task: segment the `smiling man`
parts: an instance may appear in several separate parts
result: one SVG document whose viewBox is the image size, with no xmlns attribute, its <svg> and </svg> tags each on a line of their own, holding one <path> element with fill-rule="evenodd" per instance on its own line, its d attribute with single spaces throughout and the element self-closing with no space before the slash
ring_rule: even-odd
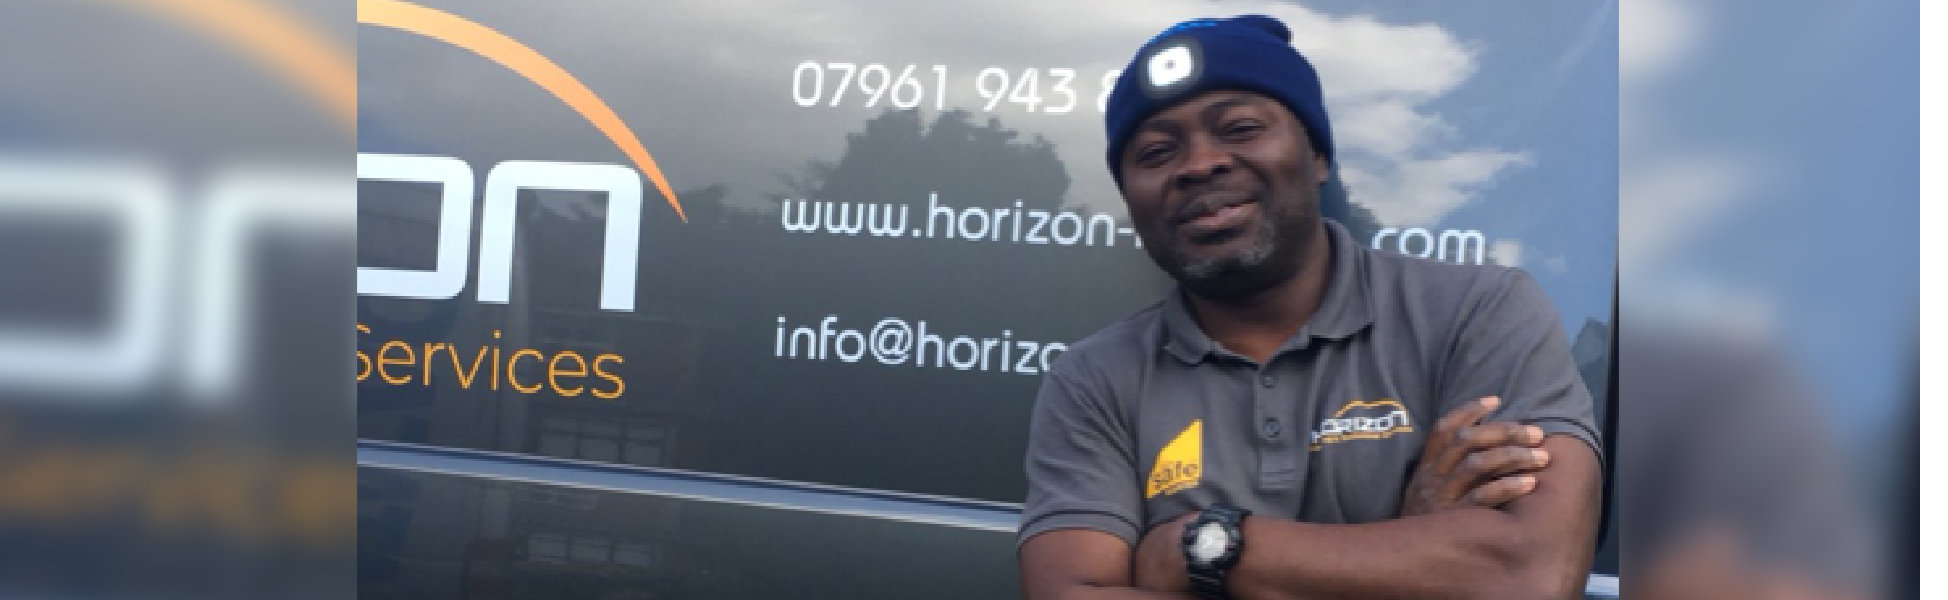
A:
<svg viewBox="0 0 1948 600">
<path fill-rule="evenodd" d="M 1165 299 L 1075 344 L 1047 374 L 1033 412 L 1026 466 L 1029 489 L 1018 538 L 1024 594 L 1032 600 L 1098 598 L 1568 598 L 1577 596 L 1593 550 L 1601 486 L 1592 404 L 1568 351 L 1557 313 L 1532 279 L 1517 269 L 1446 264 L 1368 250 L 1319 210 L 1319 196 L 1333 163 L 1333 145 L 1317 77 L 1281 22 L 1257 16 L 1178 23 L 1140 48 L 1112 92 L 1107 109 L 1108 161 L 1147 253 L 1180 285 Z"/>
</svg>

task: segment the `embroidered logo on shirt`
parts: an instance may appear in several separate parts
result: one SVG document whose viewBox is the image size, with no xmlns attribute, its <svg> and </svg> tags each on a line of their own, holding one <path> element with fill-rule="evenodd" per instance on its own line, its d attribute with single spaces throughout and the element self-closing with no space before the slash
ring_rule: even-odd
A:
<svg viewBox="0 0 1948 600">
<path fill-rule="evenodd" d="M 1407 409 L 1398 401 L 1389 397 L 1372 401 L 1353 400 L 1342 406 L 1331 417 L 1323 419 L 1311 433 L 1310 451 L 1318 451 L 1325 445 L 1351 440 L 1389 438 L 1397 434 L 1414 432 L 1412 420 Z"/>
<path fill-rule="evenodd" d="M 1202 471 L 1201 458 L 1201 420 L 1194 420 L 1160 451 L 1147 483 L 1146 499 L 1174 493 L 1195 487 L 1199 483 Z"/>
</svg>

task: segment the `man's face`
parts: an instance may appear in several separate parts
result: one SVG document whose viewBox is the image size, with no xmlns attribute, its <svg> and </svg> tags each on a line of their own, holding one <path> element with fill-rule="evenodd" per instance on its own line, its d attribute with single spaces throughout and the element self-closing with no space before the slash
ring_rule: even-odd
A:
<svg viewBox="0 0 1948 600">
<path fill-rule="evenodd" d="M 1239 91 L 1212 91 L 1193 97 L 1148 118 L 1133 134 L 1120 159 L 1123 195 L 1147 251 L 1161 268 L 1193 291 L 1211 298 L 1233 298 L 1261 291 L 1294 275 L 1300 252 L 1319 230 L 1318 193 L 1328 176 L 1326 160 L 1312 150 L 1301 121 L 1280 103 L 1265 95 Z"/>
</svg>

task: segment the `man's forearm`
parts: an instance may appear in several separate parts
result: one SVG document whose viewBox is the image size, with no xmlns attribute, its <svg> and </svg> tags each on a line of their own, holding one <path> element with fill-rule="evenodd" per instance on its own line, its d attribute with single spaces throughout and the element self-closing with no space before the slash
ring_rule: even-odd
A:
<svg viewBox="0 0 1948 600">
<path fill-rule="evenodd" d="M 1108 533 L 1085 529 L 1065 529 L 1045 532 L 1025 541 L 1019 555 L 1024 598 L 1028 600 L 1198 600 L 1189 594 L 1179 591 L 1140 589 L 1134 585 L 1131 564 L 1131 548 L 1125 540 Z"/>
<path fill-rule="evenodd" d="M 1244 536 L 1251 548 L 1229 576 L 1229 588 L 1239 600 L 1370 598 L 1475 598 L 1477 591 L 1494 591 L 1496 597 L 1513 598 L 1531 597 L 1511 588 L 1511 582 L 1532 581 L 1542 574 L 1530 573 L 1513 541 L 1501 539 L 1511 527 L 1509 515 L 1490 509 L 1466 509 L 1385 522 L 1355 525 L 1324 525 L 1257 517 L 1248 519 Z"/>
<path fill-rule="evenodd" d="M 1241 600 L 1403 598 L 1574 598 L 1590 561 L 1600 499 L 1594 456 L 1585 450 L 1565 464 L 1556 464 L 1545 470 L 1535 493 L 1510 503 L 1506 509 L 1466 508 L 1381 522 L 1351 525 L 1305 523 L 1255 515 L 1244 523 L 1245 552 L 1227 580 L 1232 595 Z M 1566 450 L 1581 442 L 1566 438 L 1550 438 L 1556 455 L 1575 454 Z"/>
<path fill-rule="evenodd" d="M 1194 595 L 1189 593 L 1158 591 L 1125 586 L 1103 586 L 1081 583 L 1071 583 L 1048 590 L 1025 591 L 1024 597 L 1030 600 L 1201 600 Z"/>
</svg>

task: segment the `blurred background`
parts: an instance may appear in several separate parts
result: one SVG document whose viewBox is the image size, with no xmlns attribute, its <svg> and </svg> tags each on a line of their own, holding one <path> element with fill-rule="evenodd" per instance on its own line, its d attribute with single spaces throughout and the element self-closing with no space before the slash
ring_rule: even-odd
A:
<svg viewBox="0 0 1948 600">
<path fill-rule="evenodd" d="M 1624 0 L 1620 6 L 1620 144 L 1619 494 L 1621 499 L 1625 598 L 1832 598 L 1915 597 L 1918 386 L 1918 4 L 1890 2 Z"/>
<path fill-rule="evenodd" d="M 357 71 L 351 2 L 219 0 L 8 1 L 0 4 L 0 598 L 342 598 L 354 594 L 353 384 L 345 375 L 352 347 Z M 1625 598 L 1897 598 L 1917 595 L 1918 297 L 1918 4 L 1803 0 L 1619 0 L 1617 377 L 1612 383 L 1621 414 L 1617 458 Z"/>
<path fill-rule="evenodd" d="M 354 594 L 353 548 L 355 512 L 351 381 L 345 376 L 351 350 L 355 69 L 350 2 L 221 0 L 37 1 L 0 2 L 0 598 L 346 598 Z"/>
</svg>

